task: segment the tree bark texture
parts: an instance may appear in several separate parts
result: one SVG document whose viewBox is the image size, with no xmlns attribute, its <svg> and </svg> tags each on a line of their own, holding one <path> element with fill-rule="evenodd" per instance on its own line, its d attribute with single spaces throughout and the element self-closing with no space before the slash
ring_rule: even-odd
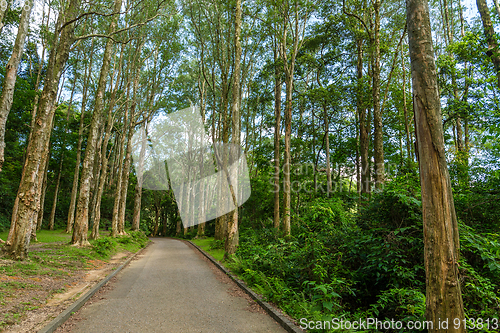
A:
<svg viewBox="0 0 500 333">
<path fill-rule="evenodd" d="M 242 15 L 241 0 L 236 0 L 235 15 L 235 31 L 234 35 L 235 51 L 233 78 L 232 101 L 231 110 L 233 126 L 232 131 L 232 153 L 233 161 L 238 161 L 240 153 L 240 137 L 241 133 L 240 114 L 240 89 L 241 55 L 242 51 L 241 44 L 241 33 Z M 226 255 L 231 255 L 235 254 L 239 243 L 238 230 L 238 219 L 239 219 L 237 198 L 234 191 L 238 190 L 233 184 L 229 184 L 233 197 L 235 208 L 228 220 L 227 239 L 226 237 L 225 248 Z"/>
<path fill-rule="evenodd" d="M 434 54 L 432 44 L 431 30 L 427 0 L 407 0 L 407 18 L 412 75 L 413 100 L 418 148 L 424 230 L 424 260 L 426 271 L 426 319 L 433 322 L 433 328 L 428 332 L 466 332 L 462 325 L 457 330 L 453 324 L 447 329 L 439 328 L 439 322 L 447 319 L 451 323 L 457 319 L 463 322 L 464 316 L 464 311 L 458 274 L 459 244 L 458 228 L 445 154 L 441 111 Z"/>
</svg>

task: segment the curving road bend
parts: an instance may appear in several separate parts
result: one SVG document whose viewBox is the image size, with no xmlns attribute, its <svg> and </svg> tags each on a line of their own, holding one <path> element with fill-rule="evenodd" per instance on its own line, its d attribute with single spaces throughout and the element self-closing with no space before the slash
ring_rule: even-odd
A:
<svg viewBox="0 0 500 333">
<path fill-rule="evenodd" d="M 113 285 L 113 289 L 107 292 L 103 299 L 86 306 L 79 311 L 83 320 L 77 322 L 71 332 L 80 333 L 115 332 L 119 333 L 130 332 L 139 333 L 143 332 L 202 333 L 246 333 L 276 333 L 287 332 L 267 314 L 249 311 L 249 303 L 245 298 L 230 295 L 232 285 L 219 281 L 207 262 L 187 244 L 179 240 L 155 238 L 153 243 L 117 275 L 117 280 Z"/>
</svg>

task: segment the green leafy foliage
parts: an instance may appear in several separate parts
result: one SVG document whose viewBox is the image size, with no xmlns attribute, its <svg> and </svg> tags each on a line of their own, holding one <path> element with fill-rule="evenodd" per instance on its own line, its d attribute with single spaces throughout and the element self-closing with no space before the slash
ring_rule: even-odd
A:
<svg viewBox="0 0 500 333">
<path fill-rule="evenodd" d="M 267 299 L 277 304 L 294 318 L 307 318 L 311 320 L 330 320 L 334 318 L 364 318 L 395 319 L 405 321 L 423 320 L 425 315 L 425 278 L 422 217 L 418 181 L 413 174 L 405 174 L 388 183 L 383 191 L 375 192 L 371 199 L 356 213 L 337 198 L 317 198 L 304 204 L 304 208 L 299 215 L 294 217 L 292 235 L 288 240 L 281 238 L 279 233 L 274 230 L 270 219 L 260 221 L 261 226 L 256 228 L 256 223 L 242 224 L 240 232 L 240 246 L 236 255 L 228 265 L 250 285 Z M 470 317 L 495 317 L 498 310 L 500 287 L 498 234 L 482 233 L 460 222 L 462 260 L 460 264 L 462 290 L 466 313 Z"/>
<path fill-rule="evenodd" d="M 110 237 L 102 237 L 104 238 L 100 238 L 93 241 L 92 246 L 95 252 L 102 257 L 108 257 L 111 253 L 116 247 L 118 242 L 114 239 Z"/>
<path fill-rule="evenodd" d="M 120 236 L 116 238 L 110 237 L 102 237 L 96 240 L 91 241 L 92 247 L 94 252 L 103 258 L 107 258 L 115 252 L 119 246 L 127 250 L 132 251 L 136 251 L 141 248 L 145 246 L 149 241 L 144 232 L 140 231 L 131 231 L 126 235 Z"/>
</svg>

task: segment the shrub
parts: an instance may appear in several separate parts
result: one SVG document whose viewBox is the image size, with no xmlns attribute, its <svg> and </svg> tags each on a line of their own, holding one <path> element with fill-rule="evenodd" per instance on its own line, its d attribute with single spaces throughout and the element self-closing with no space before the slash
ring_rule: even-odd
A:
<svg viewBox="0 0 500 333">
<path fill-rule="evenodd" d="M 109 256 L 115 248 L 116 248 L 117 244 L 116 240 L 110 237 L 102 237 L 92 242 L 92 246 L 95 252 L 102 257 L 109 257 Z"/>
</svg>

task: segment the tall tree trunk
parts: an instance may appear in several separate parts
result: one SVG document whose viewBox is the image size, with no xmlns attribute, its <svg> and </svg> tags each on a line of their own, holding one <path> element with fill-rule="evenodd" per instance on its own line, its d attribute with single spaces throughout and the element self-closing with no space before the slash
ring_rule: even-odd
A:
<svg viewBox="0 0 500 333">
<path fill-rule="evenodd" d="M 197 234 L 197 238 L 205 237 L 206 215 L 208 196 L 206 193 L 205 185 L 202 181 L 199 186 L 198 192 L 200 196 L 199 202 L 199 206 Z M 200 111 L 202 119 L 202 123 L 205 124 L 206 110 L 206 87 L 207 81 L 203 78 L 202 80 L 201 75 L 198 79 L 198 88 L 200 96 Z M 202 177 L 204 176 L 204 156 L 205 156 L 203 147 L 199 152 L 199 176 Z M 198 146 L 204 147 L 208 142 L 204 142 L 203 135 L 200 139 L 200 145 Z"/>
<path fill-rule="evenodd" d="M 317 192 L 317 182 L 318 162 L 318 158 L 314 158 L 313 171 L 313 190 L 311 194 L 311 200 Z M 312 121 L 311 119 L 312 127 L 313 131 L 312 136 L 313 152 L 313 156 L 316 156 L 316 136 L 315 117 L 314 112 L 312 112 L 311 115 Z"/>
<path fill-rule="evenodd" d="M 424 261 L 426 269 L 426 319 L 434 324 L 430 332 L 466 332 L 462 325 L 458 329 L 452 324 L 449 329 L 439 329 L 439 322 L 447 319 L 449 323 L 458 320 L 463 324 L 464 312 L 460 284 L 458 276 L 459 244 L 458 228 L 450 182 L 446 161 L 443 133 L 441 109 L 432 42 L 428 3 L 424 0 L 407 0 L 407 16 L 413 92 L 413 100 L 418 148 L 424 229 Z"/>
<path fill-rule="evenodd" d="M 181 216 L 180 212 L 182 211 L 184 202 L 184 190 L 185 186 L 181 186 L 179 198 L 176 198 L 177 202 L 178 213 L 176 214 L 178 215 L 176 227 L 176 236 L 180 236 L 182 229 L 182 221 L 180 217 Z M 173 192 L 173 188 L 170 188 L 171 193 Z M 217 222 L 216 224 L 216 232 L 217 230 Z M 216 239 L 217 240 L 218 239 L 214 237 L 214 239 Z M 217 232 L 214 234 L 217 235 Z"/>
<path fill-rule="evenodd" d="M 119 208 L 121 197 L 123 169 L 123 154 L 125 147 L 125 130 L 128 124 L 128 106 L 126 106 L 124 118 L 124 127 L 122 131 L 121 137 L 118 149 L 121 151 L 117 156 L 118 169 L 116 172 L 117 176 L 115 192 L 114 197 L 114 203 L 112 217 L 112 231 L 111 236 L 116 237 L 119 233 L 119 226 L 118 228 L 119 220 Z"/>
<path fill-rule="evenodd" d="M 140 63 L 135 63 L 133 71 L 134 71 L 132 104 L 130 108 L 130 115 L 129 130 L 127 140 L 127 147 L 123 169 L 120 199 L 119 211 L 118 230 L 118 234 L 122 235 L 126 234 L 124 225 L 125 223 L 126 203 L 127 197 L 131 163 L 132 157 L 132 139 L 134 132 L 135 124 L 135 117 L 137 105 L 137 96 L 139 87 L 140 71 Z M 136 56 L 140 55 L 143 44 L 142 44 L 136 48 Z"/>
<path fill-rule="evenodd" d="M 222 96 L 221 106 L 222 108 L 222 126 L 218 125 L 220 131 L 222 127 L 222 138 L 224 146 L 223 150 L 222 163 L 222 169 L 227 169 L 228 154 L 227 149 L 229 138 L 229 118 L 227 114 L 228 102 L 227 96 L 229 88 L 228 89 L 227 79 L 223 76 L 221 76 Z M 226 240 L 227 227 L 228 221 L 227 223 L 228 216 L 224 215 L 217 218 L 216 221 L 215 232 L 214 239 L 219 240 Z"/>
<path fill-rule="evenodd" d="M 96 201 L 95 212 L 90 239 L 99 239 L 99 233 L 101 214 L 101 202 L 107 176 L 108 165 L 109 157 L 107 154 L 107 148 L 111 134 L 111 131 L 113 123 L 113 117 L 111 116 L 113 107 L 110 106 L 108 117 L 108 121 L 105 135 L 103 144 L 101 148 L 102 162 L 102 170 L 100 175 L 99 182 L 97 188 L 97 196 Z"/>
<path fill-rule="evenodd" d="M 278 230 L 280 226 L 280 145 L 281 131 L 280 127 L 281 121 L 281 93 L 282 89 L 281 70 L 281 64 L 278 63 L 280 60 L 278 48 L 280 46 L 276 45 L 274 51 L 275 73 L 274 100 L 275 127 L 274 132 L 274 207 L 273 224 L 274 228 Z M 278 41 L 276 41 L 277 45 Z"/>
<path fill-rule="evenodd" d="M 284 209 L 283 216 L 283 230 L 286 235 L 290 235 L 291 231 L 291 179 L 290 175 L 291 153 L 291 132 L 292 110 L 293 73 L 293 71 L 288 70 L 285 77 L 286 89 L 285 125 L 285 137 L 284 142 L 285 146 L 284 155 L 284 165 L 283 170 L 284 176 L 283 185 L 284 183 L 283 190 Z"/>
<path fill-rule="evenodd" d="M 56 184 L 54 191 L 54 195 L 53 202 L 49 219 L 49 230 L 54 230 L 55 219 L 55 215 L 57 204 L 58 195 L 60 183 L 61 178 L 63 161 L 62 162 L 62 157 L 61 155 L 61 160 L 59 166 L 57 179 Z"/>
<path fill-rule="evenodd" d="M 155 217 L 155 221 L 153 233 L 153 237 L 156 237 L 158 233 L 159 223 L 160 212 L 161 198 L 160 199 L 158 198 L 159 194 L 160 193 L 155 193 L 158 191 L 155 191 L 154 194 L 154 201 Z"/>
<path fill-rule="evenodd" d="M 374 151 L 375 173 L 375 187 L 379 189 L 382 188 L 385 178 L 385 169 L 383 143 L 383 134 L 382 119 L 380 103 L 380 22 L 380 14 L 381 0 L 375 0 L 373 3 L 375 18 L 374 22 L 373 51 L 373 79 L 372 86 L 373 108 L 374 134 Z"/>
<path fill-rule="evenodd" d="M 73 41 L 74 22 L 63 26 L 58 39 L 54 44 L 50 55 L 45 78 L 45 85 L 41 96 L 34 126 L 31 131 L 32 134 L 27 147 L 27 156 L 24 165 L 19 188 L 17 195 L 18 202 L 13 223 L 13 231 L 3 248 L 6 255 L 13 258 L 22 259 L 26 258 L 30 239 L 31 229 L 35 226 L 40 200 L 39 177 L 43 176 L 40 169 L 43 159 L 43 155 L 48 151 L 55 107 L 58 86 L 61 75 L 68 58 L 70 47 Z M 71 21 L 78 15 L 81 0 L 70 0 L 68 5 L 62 14 L 66 20 Z"/>
<path fill-rule="evenodd" d="M 286 51 L 288 27 L 284 28 L 281 38 L 281 42 L 280 55 L 285 65 L 284 66 L 286 91 L 285 120 L 285 136 L 284 167 L 283 169 L 284 173 L 284 186 L 283 196 L 284 202 L 283 231 L 287 237 L 291 234 L 291 176 L 290 172 L 291 164 L 291 134 L 292 112 L 292 96 L 294 80 L 295 60 L 301 44 L 302 42 L 299 43 L 300 36 L 299 19 L 299 3 L 295 0 L 294 7 L 293 42 L 289 58 Z M 288 12 L 286 14 L 287 19 L 288 21 Z M 304 30 L 305 28 L 305 20 L 304 22 Z M 284 25 L 288 25 L 287 21 Z"/>
<path fill-rule="evenodd" d="M 403 76 L 403 82 L 402 86 L 403 92 L 403 102 L 404 120 L 406 139 L 407 160 L 409 161 L 413 161 L 412 152 L 411 146 L 412 148 L 412 146 L 410 138 L 410 133 L 408 117 L 408 112 L 406 100 L 406 73 L 405 60 L 404 62 L 405 56 L 402 49 L 401 51 L 402 57 L 401 56 L 401 61 Z M 401 48 L 403 48 L 403 45 L 401 45 Z"/>
<path fill-rule="evenodd" d="M 231 107 L 232 121 L 233 125 L 232 132 L 232 159 L 237 163 L 240 153 L 241 148 L 240 145 L 241 125 L 240 112 L 240 96 L 241 92 L 240 87 L 241 55 L 242 51 L 240 38 L 241 38 L 242 11 L 241 4 L 241 0 L 236 0 L 235 15 L 235 31 L 234 35 L 235 51 L 233 78 L 232 103 Z M 237 184 L 229 184 L 232 194 L 235 208 L 228 221 L 228 225 L 227 236 L 225 246 L 225 251 L 228 256 L 235 254 L 239 243 L 238 229 L 239 209 L 238 211 L 239 204 L 237 200 L 236 192 L 239 188 Z"/>
<path fill-rule="evenodd" d="M 79 127 L 78 138 L 76 160 L 74 175 L 72 186 L 70 205 L 67 222 L 66 233 L 71 233 L 73 229 L 74 219 L 78 189 L 79 173 L 80 169 L 82 146 L 83 141 L 84 125 L 84 118 L 86 106 L 89 82 L 92 67 L 94 51 L 94 39 L 91 45 L 91 50 L 89 63 L 86 69 L 85 77 L 83 83 L 83 87 Z"/>
<path fill-rule="evenodd" d="M 40 205 L 39 210 L 37 214 L 37 225 L 36 230 L 41 230 L 43 222 L 45 200 L 47 187 L 47 183 L 48 169 L 49 163 L 44 162 L 43 165 L 43 175 L 41 178 L 41 190 Z M 50 160 L 51 144 L 49 144 L 49 153 L 47 156 L 47 160 Z M 32 235 L 33 237 L 33 233 L 32 231 Z"/>
<path fill-rule="evenodd" d="M 126 205 L 130 172 L 132 146 L 131 142 L 134 130 L 133 115 L 134 111 L 132 111 L 131 122 L 129 129 L 129 134 L 128 134 L 126 154 L 122 172 L 122 181 L 121 186 L 120 197 L 118 227 L 118 235 L 124 235 L 126 234 L 124 226 L 125 221 Z"/>
<path fill-rule="evenodd" d="M 145 154 L 146 148 L 147 142 L 146 144 L 147 130 L 147 124 L 143 127 L 141 132 L 143 136 L 141 139 L 141 147 L 138 165 L 137 176 L 137 183 L 135 188 L 134 201 L 134 209 L 132 225 L 132 230 L 136 231 L 140 229 L 141 202 L 142 196 L 143 173 Z"/>
<path fill-rule="evenodd" d="M 89 211 L 89 206 L 91 185 L 93 177 L 93 169 L 96 152 L 101 117 L 103 106 L 104 94 L 106 90 L 106 83 L 108 76 L 114 42 L 110 39 L 108 39 L 104 50 L 103 59 L 94 105 L 94 110 L 92 114 L 92 118 L 89 130 L 89 135 L 82 167 L 82 173 L 80 183 L 80 187 L 76 211 L 74 227 L 71 243 L 78 246 L 85 246 L 89 244 L 87 238 Z M 118 18 L 117 14 L 112 20 L 108 30 L 108 34 L 112 34 L 116 29 Z M 114 0 L 114 12 L 120 12 L 122 4 L 122 0 Z"/>
<path fill-rule="evenodd" d="M 65 130 L 61 151 L 60 164 L 59 162 L 58 174 L 54 194 L 53 202 L 51 212 L 49 219 L 49 230 L 54 230 L 55 218 L 58 196 L 61 178 L 64 159 L 64 155 L 65 149 L 66 139 L 68 132 L 69 122 L 71 114 L 72 115 L 71 111 L 76 84 L 76 78 L 73 83 L 70 100 L 68 106 L 66 119 Z"/>
<path fill-rule="evenodd" d="M 330 197 L 332 189 L 332 178 L 331 174 L 330 157 L 329 133 L 329 121 L 328 117 L 327 108 L 325 104 L 323 106 L 324 125 L 325 137 L 325 142 L 326 164 L 327 186 L 327 196 Z"/>
<path fill-rule="evenodd" d="M 21 12 L 19 27 L 11 56 L 6 66 L 2 92 L 0 96 L 0 171 L 1 173 L 4 161 L 5 139 L 5 131 L 7 119 L 13 102 L 15 84 L 17 77 L 17 72 L 22 56 L 27 33 L 29 26 L 29 20 L 32 8 L 30 1 L 26 2 L 27 6 Z M 0 25 L 3 17 L 3 12 L 0 11 Z"/>
<path fill-rule="evenodd" d="M 500 55 L 499 51 L 498 44 L 495 38 L 495 34 L 486 0 L 476 0 L 477 7 L 480 14 L 483 25 L 484 32 L 488 45 L 488 49 L 487 54 L 493 63 L 495 70 L 497 78 L 497 85 L 500 89 Z"/>
<path fill-rule="evenodd" d="M 367 111 L 363 99 L 363 48 L 363 39 L 357 39 L 357 63 L 356 67 L 357 77 L 357 96 L 356 100 L 359 123 L 360 148 L 359 146 L 360 153 L 361 171 L 361 191 L 360 189 L 361 197 L 366 200 L 371 188 L 370 181 L 369 154 L 369 139 L 370 125 L 367 119 Z"/>
</svg>

